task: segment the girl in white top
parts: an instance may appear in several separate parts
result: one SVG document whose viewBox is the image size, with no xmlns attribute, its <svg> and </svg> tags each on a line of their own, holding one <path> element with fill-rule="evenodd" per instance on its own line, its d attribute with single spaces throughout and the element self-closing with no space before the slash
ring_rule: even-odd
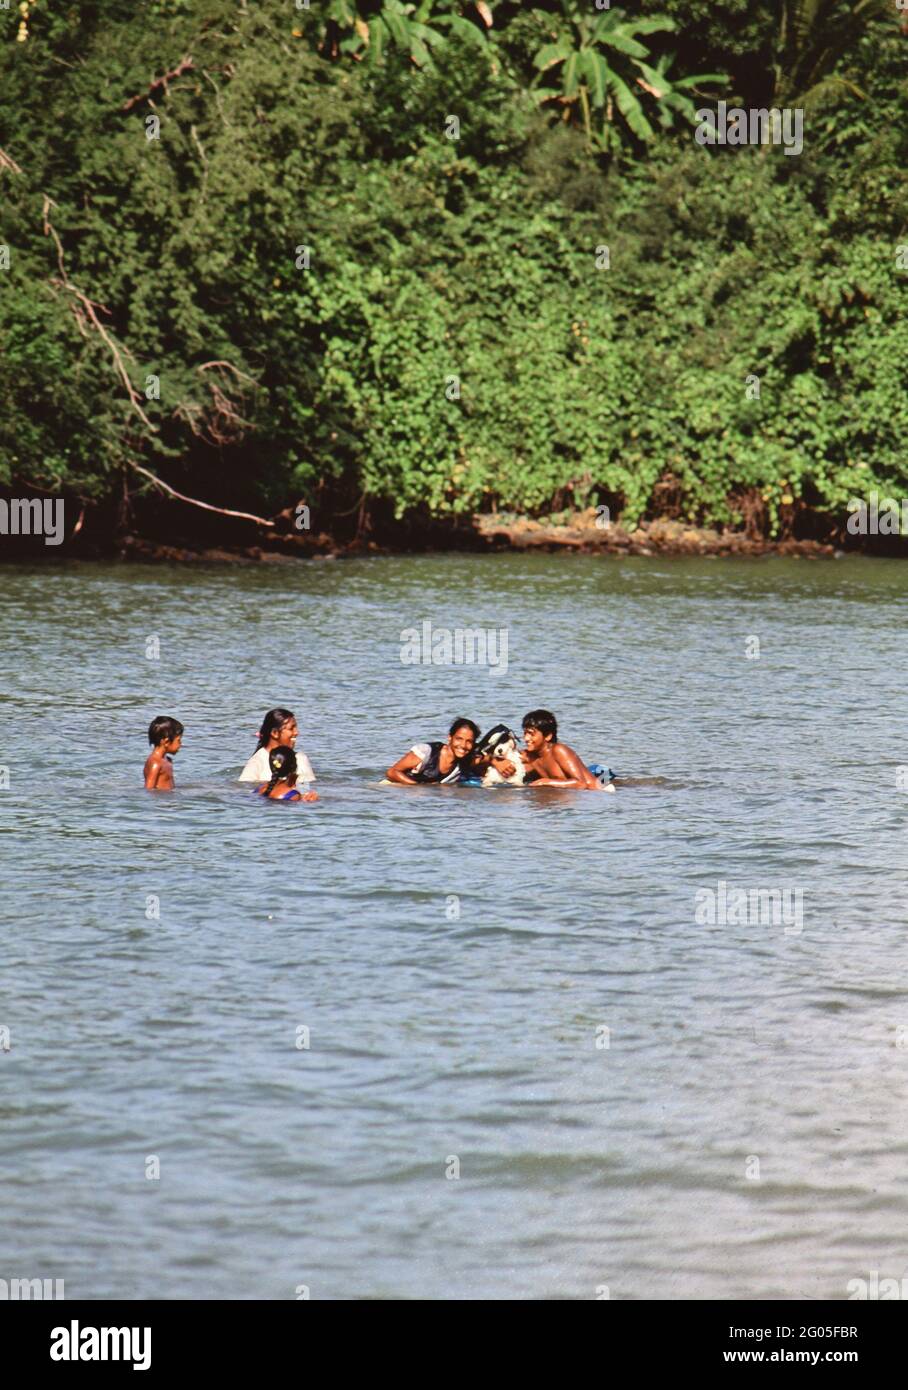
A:
<svg viewBox="0 0 908 1390">
<path fill-rule="evenodd" d="M 259 734 L 259 746 L 244 767 L 239 777 L 239 781 L 269 782 L 271 775 L 269 756 L 271 750 L 282 745 L 296 750 L 298 783 L 315 782 L 315 774 L 307 757 L 301 749 L 295 749 L 299 726 L 293 713 L 283 708 L 274 708 L 265 715 Z"/>
</svg>

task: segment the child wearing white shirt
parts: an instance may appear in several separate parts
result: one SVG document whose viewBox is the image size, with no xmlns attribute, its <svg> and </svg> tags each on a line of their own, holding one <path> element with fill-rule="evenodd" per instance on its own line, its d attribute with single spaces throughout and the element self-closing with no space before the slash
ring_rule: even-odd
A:
<svg viewBox="0 0 908 1390">
<path fill-rule="evenodd" d="M 239 777 L 239 781 L 269 782 L 271 775 L 269 753 L 276 747 L 285 746 L 295 749 L 296 755 L 298 782 L 305 784 L 316 780 L 314 772 L 304 750 L 294 748 L 299 731 L 295 716 L 288 710 L 279 707 L 269 711 L 265 716 L 259 734 L 259 746 L 244 767 Z"/>
</svg>

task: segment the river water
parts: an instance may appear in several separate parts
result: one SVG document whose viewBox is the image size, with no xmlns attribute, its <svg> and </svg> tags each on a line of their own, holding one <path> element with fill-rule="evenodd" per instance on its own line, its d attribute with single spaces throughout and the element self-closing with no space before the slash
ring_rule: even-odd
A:
<svg viewBox="0 0 908 1390">
<path fill-rule="evenodd" d="M 906 1272 L 908 1040 L 906 845 L 908 768 L 901 768 L 908 572 L 897 560 L 675 560 L 500 554 L 178 569 L 79 563 L 2 570 L 1 837 L 4 962 L 0 1014 L 10 1050 L 0 1051 L 1 1277 L 63 1277 L 68 1298 L 113 1298 L 344 1298 L 846 1298 L 849 1281 Z M 555 709 L 566 741 L 631 780 L 615 794 L 380 787 L 383 770 L 416 740 L 443 737 L 453 715 L 513 724 L 539 704 Z M 292 708 L 322 792 L 317 805 L 264 804 L 233 782 L 266 707 Z M 506 629 L 507 668 L 401 663 L 401 630 L 420 626 Z M 161 712 L 187 725 L 172 796 L 142 790 L 146 724 Z M 740 888 L 779 894 L 736 911 L 726 905 Z"/>
</svg>

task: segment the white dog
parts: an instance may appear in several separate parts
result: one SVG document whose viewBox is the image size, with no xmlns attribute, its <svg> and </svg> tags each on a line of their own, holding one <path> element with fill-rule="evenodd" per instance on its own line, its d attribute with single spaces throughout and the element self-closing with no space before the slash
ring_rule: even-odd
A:
<svg viewBox="0 0 908 1390">
<path fill-rule="evenodd" d="M 488 751 L 494 763 L 484 772 L 481 786 L 486 787 L 505 784 L 519 786 L 523 785 L 525 778 L 525 770 L 515 734 L 507 729 L 499 740 Z M 505 776 L 495 765 L 494 761 L 507 760 L 514 768 L 513 774 Z"/>
</svg>

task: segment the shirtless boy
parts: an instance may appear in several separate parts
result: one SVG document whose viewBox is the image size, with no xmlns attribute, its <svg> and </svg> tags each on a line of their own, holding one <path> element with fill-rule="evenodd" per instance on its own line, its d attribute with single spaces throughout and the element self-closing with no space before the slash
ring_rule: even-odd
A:
<svg viewBox="0 0 908 1390">
<path fill-rule="evenodd" d="M 568 788 L 603 790 L 602 784 L 585 766 L 576 752 L 566 744 L 558 742 L 557 723 L 555 716 L 547 710 L 538 709 L 530 712 L 523 719 L 523 728 L 526 750 L 522 755 L 527 775 L 524 783 L 536 786 L 554 786 Z"/>
<path fill-rule="evenodd" d="M 177 720 L 170 717 L 159 716 L 152 721 L 149 727 L 148 736 L 152 751 L 146 761 L 144 768 L 145 788 L 151 790 L 174 790 L 172 758 L 180 749 L 184 726 Z"/>
</svg>

